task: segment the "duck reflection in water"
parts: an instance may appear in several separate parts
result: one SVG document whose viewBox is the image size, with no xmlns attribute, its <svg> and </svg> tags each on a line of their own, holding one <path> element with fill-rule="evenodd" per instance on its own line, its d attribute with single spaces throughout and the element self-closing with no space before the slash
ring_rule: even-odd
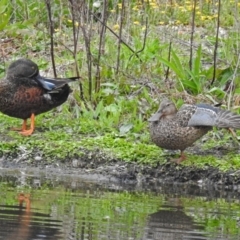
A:
<svg viewBox="0 0 240 240">
<path fill-rule="evenodd" d="M 63 239 L 62 234 L 59 229 L 62 227 L 62 222 L 57 220 L 52 219 L 50 221 L 50 215 L 42 213 L 34 212 L 38 209 L 31 209 L 31 201 L 30 194 L 24 194 L 22 193 L 17 196 L 18 201 L 18 205 L 14 206 L 4 205 L 0 205 L 0 239 L 9 240 L 17 240 L 48 239 L 48 240 Z"/>
<path fill-rule="evenodd" d="M 169 202 L 162 206 L 162 209 L 155 213 L 149 215 L 148 224 L 144 236 L 141 240 L 179 240 L 202 239 L 206 239 L 201 231 L 203 231 L 205 227 L 200 226 L 195 223 L 193 218 L 185 214 L 183 208 L 179 199 L 171 199 Z"/>
</svg>

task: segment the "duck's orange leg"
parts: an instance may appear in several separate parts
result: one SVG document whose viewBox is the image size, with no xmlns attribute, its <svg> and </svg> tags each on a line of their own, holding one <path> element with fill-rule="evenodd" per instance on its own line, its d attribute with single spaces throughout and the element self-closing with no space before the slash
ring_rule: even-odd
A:
<svg viewBox="0 0 240 240">
<path fill-rule="evenodd" d="M 24 194 L 22 193 L 18 195 L 19 206 L 22 206 L 24 201 L 25 201 L 26 205 L 26 212 L 29 212 L 30 210 L 31 201 L 30 200 L 30 194 Z"/>
<path fill-rule="evenodd" d="M 21 132 L 22 131 L 26 131 L 27 127 L 27 119 L 24 119 L 22 126 Z"/>
<path fill-rule="evenodd" d="M 28 136 L 32 134 L 34 130 L 35 126 L 35 121 L 34 123 L 35 119 L 35 115 L 32 113 L 30 118 L 31 120 L 30 127 L 31 128 L 27 130 L 26 127 L 27 120 L 24 120 L 22 127 L 22 129 L 19 133 L 25 136 Z"/>
<path fill-rule="evenodd" d="M 178 164 L 179 164 L 187 158 L 187 156 L 183 153 L 185 152 L 181 151 L 181 154 L 179 158 L 177 159 L 172 160 L 172 162 L 174 162 Z"/>
<path fill-rule="evenodd" d="M 14 128 L 16 127 L 11 128 L 11 130 L 16 131 L 26 131 L 27 127 L 27 119 L 24 119 L 22 126 L 22 128 Z"/>
</svg>

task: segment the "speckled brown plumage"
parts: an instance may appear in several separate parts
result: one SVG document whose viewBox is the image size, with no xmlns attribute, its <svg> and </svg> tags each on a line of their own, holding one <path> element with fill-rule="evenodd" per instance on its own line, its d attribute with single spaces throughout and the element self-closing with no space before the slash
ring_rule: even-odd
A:
<svg viewBox="0 0 240 240">
<path fill-rule="evenodd" d="M 71 90 L 68 83 L 78 78 L 66 79 L 62 79 L 44 78 L 39 75 L 38 67 L 35 63 L 28 59 L 19 59 L 11 64 L 8 68 L 6 77 L 0 81 L 0 111 L 3 113 L 12 117 L 19 118 L 24 120 L 24 122 L 21 133 L 24 135 L 29 135 L 33 132 L 34 126 L 34 117 L 39 114 L 46 112 L 60 105 L 66 101 Z M 33 128 L 31 131 L 26 130 L 26 121 L 30 117 L 32 121 L 31 124 Z"/>
<path fill-rule="evenodd" d="M 213 126 L 224 128 L 235 128 L 240 129 L 240 116 L 229 111 L 223 110 L 206 104 L 192 105 L 184 104 L 178 111 L 173 102 L 168 100 L 164 100 L 161 104 L 157 112 L 149 119 L 150 125 L 150 133 L 152 141 L 158 146 L 166 149 L 177 150 L 181 150 L 181 157 L 175 162 L 179 163 L 186 158 L 183 152 L 186 148 L 190 146 L 197 140 L 211 130 Z"/>
</svg>

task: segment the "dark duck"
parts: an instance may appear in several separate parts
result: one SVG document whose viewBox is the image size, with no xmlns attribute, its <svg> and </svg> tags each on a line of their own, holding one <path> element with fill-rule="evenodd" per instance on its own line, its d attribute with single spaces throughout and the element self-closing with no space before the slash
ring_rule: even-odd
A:
<svg viewBox="0 0 240 240">
<path fill-rule="evenodd" d="M 185 104 L 178 110 L 173 102 L 167 99 L 162 101 L 158 110 L 148 121 L 150 122 L 150 135 L 153 142 L 158 146 L 162 148 L 173 150 L 181 150 L 181 157 L 174 162 L 179 163 L 186 159 L 184 152 L 185 149 L 190 146 L 214 127 L 230 129 L 231 128 L 240 129 L 240 116 L 230 111 L 221 109 L 207 104 L 201 104 L 193 105 Z"/>
<path fill-rule="evenodd" d="M 68 83 L 77 79 L 79 77 L 57 79 L 53 78 L 45 78 L 40 76 L 37 64 L 30 60 L 22 58 L 11 63 L 7 71 L 6 77 L 0 81 L 0 111 L 5 114 L 12 117 L 23 119 L 22 127 L 19 132 L 23 135 L 28 136 L 33 133 L 35 126 L 35 116 L 48 111 L 64 103 L 67 99 L 71 91 Z M 31 119 L 30 129 L 27 129 L 27 119 Z"/>
</svg>

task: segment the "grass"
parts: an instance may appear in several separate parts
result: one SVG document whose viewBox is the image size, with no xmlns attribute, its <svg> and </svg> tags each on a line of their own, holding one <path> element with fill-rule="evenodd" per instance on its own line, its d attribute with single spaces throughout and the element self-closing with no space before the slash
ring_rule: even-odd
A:
<svg viewBox="0 0 240 240">
<path fill-rule="evenodd" d="M 131 125 L 117 128 L 114 126 L 99 127 L 99 120 L 93 118 L 89 120 L 89 116 L 82 116 L 82 118 L 73 118 L 71 114 L 65 114 L 64 119 L 60 114 L 56 115 L 54 111 L 38 116 L 36 121 L 37 129 L 31 137 L 23 137 L 16 132 L 8 130 L 12 126 L 20 125 L 20 121 L 5 116 L 1 114 L 0 119 L 2 123 L 1 135 L 4 140 L 0 142 L 0 147 L 2 155 L 24 155 L 29 162 L 33 162 L 36 156 L 41 156 L 49 162 L 61 161 L 66 162 L 73 158 L 80 157 L 85 154 L 85 150 L 94 152 L 99 150 L 105 155 L 107 159 L 120 159 L 127 162 L 136 162 L 140 164 L 147 164 L 153 166 L 166 163 L 169 160 L 178 157 L 179 153 L 177 151 L 175 156 L 164 151 L 151 143 L 148 132 L 143 132 L 147 127 L 145 122 L 141 129 L 138 133 Z M 223 171 L 234 169 L 239 169 L 240 165 L 239 156 L 233 153 L 237 150 L 231 146 L 232 141 L 227 134 L 217 144 L 220 148 L 229 145 L 229 149 L 222 157 L 217 157 L 218 150 L 210 150 L 216 147 L 216 141 L 218 138 L 213 131 L 207 139 L 206 143 L 201 143 L 197 154 L 188 153 L 188 160 L 182 163 L 186 166 L 195 166 L 199 168 L 204 168 L 208 166 L 216 167 Z M 205 151 L 210 151 L 210 154 L 204 154 Z M 109 122 L 114 123 L 109 116 Z M 53 116 L 55 114 L 54 123 L 52 122 Z M 126 131 L 120 130 L 125 127 Z"/>
<path fill-rule="evenodd" d="M 16 58 L 27 57 L 38 63 L 43 75 L 53 76 L 50 52 L 53 51 L 58 77 L 78 75 L 79 71 L 82 78 L 81 82 L 71 85 L 74 91 L 68 102 L 57 110 L 38 116 L 36 133 L 29 138 L 24 138 L 8 130 L 12 126 L 20 125 L 19 120 L 0 115 L 2 141 L 0 147 L 2 153 L 17 152 L 27 149 L 29 155 L 37 149 L 49 160 L 54 156 L 64 159 L 81 153 L 81 146 L 87 149 L 100 148 L 115 158 L 149 164 L 165 163 L 166 159 L 162 150 L 150 143 L 147 119 L 156 109 L 160 99 L 167 95 L 180 106 L 184 101 L 193 102 L 222 102 L 223 106 L 232 107 L 240 113 L 238 106 L 240 89 L 239 82 L 239 51 L 240 30 L 236 18 L 239 13 L 239 5 L 234 1 L 221 1 L 221 11 L 218 13 L 218 2 L 203 1 L 193 9 L 192 1 L 175 1 L 170 4 L 166 1 L 133 1 L 129 2 L 109 1 L 108 14 L 105 15 L 103 4 L 96 10 L 91 2 L 76 9 L 74 13 L 68 2 L 59 0 L 52 1 L 49 9 L 44 1 L 40 2 L 17 0 L 13 3 L 3 0 L 0 3 L 0 38 L 6 40 L 1 43 L 3 52 L 1 52 L 4 62 L 0 62 L 0 77 L 4 76 L 6 67 Z M 203 167 L 207 165 L 216 166 L 224 170 L 238 167 L 238 155 L 227 155 L 223 161 L 211 156 L 192 156 L 183 164 Z M 90 12 L 98 12 L 107 18 L 106 26 L 95 21 Z M 54 32 L 49 32 L 49 12 L 53 20 Z M 217 45 L 216 38 L 218 15 L 220 16 L 220 30 Z M 225 90 L 230 82 L 234 87 L 229 91 Z M 207 147 L 212 147 L 217 144 L 213 141 Z M 55 41 L 51 49 L 51 35 Z M 217 63 L 214 67 L 214 56 L 217 56 Z M 188 42 L 193 35 L 193 43 Z M 193 14 L 196 15 L 193 23 Z M 223 145 L 230 140 L 226 139 Z M 216 45 L 218 50 L 214 53 Z"/>
</svg>

